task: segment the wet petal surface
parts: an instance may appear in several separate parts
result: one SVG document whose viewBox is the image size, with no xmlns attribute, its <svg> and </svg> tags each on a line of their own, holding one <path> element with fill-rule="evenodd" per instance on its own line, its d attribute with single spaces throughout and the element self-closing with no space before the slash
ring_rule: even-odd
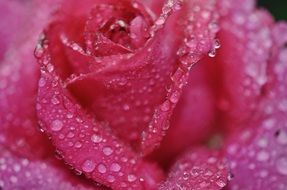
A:
<svg viewBox="0 0 287 190">
<path fill-rule="evenodd" d="M 217 190 L 221 189 L 226 186 L 229 178 L 229 174 L 228 169 L 219 153 L 215 151 L 205 150 L 207 149 L 196 148 L 198 149 L 193 149 L 185 154 L 179 158 L 171 169 L 166 182 L 165 182 L 158 188 L 161 190 L 184 189 L 205 190 Z"/>
</svg>

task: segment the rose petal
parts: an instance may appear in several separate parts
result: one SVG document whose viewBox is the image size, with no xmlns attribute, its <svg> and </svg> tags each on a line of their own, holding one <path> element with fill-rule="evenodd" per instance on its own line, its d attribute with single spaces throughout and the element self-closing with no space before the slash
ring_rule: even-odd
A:
<svg viewBox="0 0 287 190">
<path fill-rule="evenodd" d="M 173 160 L 178 154 L 182 152 L 188 148 L 192 145 L 196 144 L 201 143 L 207 139 L 207 138 L 215 129 L 214 125 L 215 121 L 215 99 L 213 95 L 212 88 L 208 81 L 208 73 L 206 68 L 207 64 L 213 64 L 211 63 L 207 63 L 205 58 L 192 68 L 187 85 L 183 91 L 182 97 L 180 99 L 171 118 L 171 122 L 170 127 L 160 146 L 159 150 L 156 150 L 154 156 L 156 160 L 160 160 L 160 164 L 170 164 L 169 162 Z"/>
<path fill-rule="evenodd" d="M 63 82 L 55 72 L 54 66 L 51 64 L 49 54 L 46 49 L 42 49 L 43 54 L 39 59 L 41 66 L 41 78 L 39 83 L 38 102 L 38 116 L 41 122 L 42 127 L 51 138 L 56 146 L 61 157 L 69 164 L 79 171 L 81 171 L 88 177 L 100 183 L 112 188 L 122 189 L 131 188 L 143 189 L 144 188 L 153 188 L 161 178 L 161 172 L 153 165 L 145 162 L 132 151 L 118 140 L 108 128 L 103 123 L 96 121 L 79 106 L 71 96 L 67 89 L 63 86 Z"/>
<path fill-rule="evenodd" d="M 207 150 L 202 148 L 198 148 L 190 151 L 185 154 L 177 160 L 173 167 L 172 167 L 166 182 L 160 185 L 159 189 L 162 190 L 183 189 L 206 190 L 212 190 L 221 189 L 226 186 L 229 178 L 229 174 L 228 169 L 221 156 L 219 152 Z"/>
<path fill-rule="evenodd" d="M 267 81 L 267 66 L 272 46 L 272 37 L 270 29 L 273 23 L 273 19 L 269 14 L 262 10 L 256 10 L 255 5 L 255 1 L 243 1 L 247 3 L 239 2 L 244 6 L 238 6 L 238 4 L 227 0 L 218 1 L 218 6 L 221 14 L 219 39 L 222 46 L 219 50 L 216 58 L 216 62 L 214 71 L 218 81 L 217 86 L 218 87 L 217 91 L 218 107 L 222 114 L 222 126 L 232 131 L 236 124 L 249 118 L 253 113 L 259 100 L 263 95 L 262 90 Z"/>
<path fill-rule="evenodd" d="M 245 129 L 240 132 L 235 132 L 229 139 L 226 144 L 226 154 L 229 161 L 231 163 L 232 171 L 235 175 L 233 180 L 230 185 L 230 189 L 244 189 L 248 190 L 271 189 L 287 189 L 287 153 L 286 149 L 287 143 L 287 116 L 287 100 L 286 79 L 287 66 L 286 47 L 283 46 L 287 41 L 287 24 L 279 23 L 272 30 L 274 39 L 273 50 L 269 63 L 268 82 L 264 90 L 266 95 L 261 101 L 258 107 L 257 113 L 254 116 L 248 123 L 242 123 L 240 127 Z M 248 177 L 246 177 L 246 173 L 248 173 Z"/>
<path fill-rule="evenodd" d="M 189 71 L 193 65 L 199 61 L 209 50 L 212 46 L 214 37 L 217 31 L 213 30 L 209 30 L 208 26 L 212 23 L 216 22 L 216 18 L 214 14 L 214 2 L 209 0 L 203 1 L 199 1 L 195 0 L 193 1 L 185 2 L 182 7 L 183 11 L 188 11 L 183 17 L 187 20 L 185 32 L 184 37 L 185 35 L 184 41 L 177 53 L 179 57 L 179 63 L 177 68 L 175 68 L 175 72 L 171 76 L 172 83 L 168 87 L 167 100 L 160 105 L 159 109 L 156 109 L 155 113 L 153 116 L 153 120 L 151 121 L 147 130 L 143 132 L 142 145 L 142 149 L 148 152 L 153 150 L 153 147 L 157 146 L 165 135 L 168 127 L 165 121 L 169 121 L 171 115 L 169 112 L 173 111 L 173 109 L 177 103 L 180 97 L 182 91 L 182 87 L 187 83 L 189 76 Z M 208 16 L 202 17 L 201 11 L 207 13 Z"/>
<path fill-rule="evenodd" d="M 29 160 L 29 158 L 23 157 L 18 157 L 8 150 L 0 146 L 0 189 L 39 189 L 52 190 L 56 188 L 61 190 L 68 189 L 74 190 L 79 189 L 83 190 L 90 189 L 104 189 L 102 188 L 92 188 L 92 185 L 78 179 L 70 172 L 65 172 L 66 169 L 60 166 L 56 160 Z"/>
<path fill-rule="evenodd" d="M 177 42 L 169 37 L 174 33 L 168 32 L 166 36 L 161 34 L 165 31 L 161 31 L 144 49 L 140 49 L 133 57 L 122 58 L 122 56 L 118 57 L 112 57 L 110 66 L 106 64 L 105 69 L 97 69 L 95 73 L 91 77 L 87 76 L 85 80 L 81 79 L 73 83 L 70 87 L 73 93 L 83 102 L 93 110 L 98 118 L 104 121 L 109 122 L 114 131 L 123 139 L 128 142 L 132 142 L 136 146 L 134 142 L 139 141 L 142 130 L 147 127 L 151 119 L 155 105 L 161 104 L 162 100 L 166 95 L 165 87 L 170 80 L 168 75 L 172 72 L 175 61 L 174 57 L 176 50 Z M 167 62 L 166 67 L 162 67 L 163 61 Z M 118 117 L 110 115 L 111 111 Z M 156 80 L 161 80 L 161 83 L 157 83 Z M 93 90 L 88 86 L 94 86 Z M 158 47 L 166 47 L 165 49 Z M 151 53 L 148 49 L 152 51 Z"/>
<path fill-rule="evenodd" d="M 33 1 L 22 3 L 14 1 L 13 2 L 10 7 L 14 7 L 16 12 L 19 8 L 19 17 L 23 17 L 24 21 L 19 24 L 20 29 L 16 33 L 14 37 L 14 43 L 9 50 L 5 58 L 2 62 L 0 68 L 0 143 L 10 147 L 14 151 L 32 157 L 43 156 L 49 153 L 50 148 L 49 147 L 46 138 L 37 130 L 37 121 L 36 117 L 35 106 L 37 87 L 37 83 L 39 75 L 38 67 L 34 58 L 33 53 L 37 38 L 45 22 L 43 20 L 47 19 L 48 15 L 52 11 L 54 6 L 47 6 L 48 3 L 39 4 Z M 35 10 L 33 13 L 33 19 L 31 19 L 30 10 Z M 41 9 L 41 15 L 37 12 Z M 12 20 L 16 18 L 13 16 Z"/>
</svg>

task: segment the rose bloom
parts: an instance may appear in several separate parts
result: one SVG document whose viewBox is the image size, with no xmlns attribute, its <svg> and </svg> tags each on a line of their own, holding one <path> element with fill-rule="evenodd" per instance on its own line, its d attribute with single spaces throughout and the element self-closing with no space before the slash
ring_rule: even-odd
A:
<svg viewBox="0 0 287 190">
<path fill-rule="evenodd" d="M 0 190 L 84 190 L 91 189 L 202 190 L 287 190 L 287 23 L 275 22 L 272 16 L 265 10 L 257 8 L 255 0 L 81 0 L 46 0 L 6 1 L 0 0 L 0 126 Z"/>
</svg>

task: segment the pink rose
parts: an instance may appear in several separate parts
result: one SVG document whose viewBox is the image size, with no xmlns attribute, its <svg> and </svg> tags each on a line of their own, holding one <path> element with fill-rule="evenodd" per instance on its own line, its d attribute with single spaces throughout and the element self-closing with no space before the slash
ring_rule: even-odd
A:
<svg viewBox="0 0 287 190">
<path fill-rule="evenodd" d="M 283 22 L 276 23 L 268 12 L 256 8 L 255 1 L 207 0 L 141 0 L 85 0 L 80 2 L 75 0 L 42 1 L 38 0 L 20 1 L 13 0 L 5 3 L 0 2 L 0 10 L 5 19 L 0 26 L 0 189 L 161 189 L 248 189 L 252 190 L 267 189 L 287 189 L 287 90 L 285 86 L 287 79 L 287 24 Z"/>
</svg>

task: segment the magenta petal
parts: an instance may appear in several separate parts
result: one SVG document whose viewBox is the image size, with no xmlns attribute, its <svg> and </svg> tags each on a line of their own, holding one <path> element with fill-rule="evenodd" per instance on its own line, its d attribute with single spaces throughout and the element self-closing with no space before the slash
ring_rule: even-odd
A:
<svg viewBox="0 0 287 190">
<path fill-rule="evenodd" d="M 64 86 L 62 82 L 55 72 L 54 67 L 50 62 L 49 54 L 44 53 L 40 60 L 41 66 L 41 78 L 39 82 L 38 103 L 38 114 L 42 127 L 51 138 L 58 150 L 58 152 L 63 159 L 77 170 L 82 172 L 88 177 L 106 186 L 118 189 L 134 188 L 138 189 L 153 188 L 161 178 L 161 172 L 155 166 L 145 162 L 134 153 L 131 149 L 120 142 L 107 127 L 104 123 L 97 122 L 78 105 Z"/>
<path fill-rule="evenodd" d="M 254 1 L 244 1 L 244 6 L 238 6 L 238 4 L 223 0 L 222 0 L 218 2 L 218 7 L 222 10 L 218 11 L 221 15 L 220 25 L 221 29 L 219 33 L 219 40 L 222 45 L 218 52 L 216 59 L 216 75 L 219 81 L 217 90 L 218 106 L 222 114 L 223 125 L 231 130 L 236 126 L 236 124 L 249 118 L 249 116 L 253 114 L 259 101 L 262 96 L 262 91 L 267 81 L 267 67 L 272 47 L 272 36 L 270 28 L 273 23 L 272 17 L 266 12 L 262 10 L 256 10 Z"/>
<path fill-rule="evenodd" d="M 35 111 L 36 101 L 37 85 L 39 74 L 39 68 L 34 57 L 33 53 L 37 38 L 42 28 L 46 21 L 44 22 L 52 10 L 54 6 L 47 6 L 47 3 L 43 3 L 39 4 L 33 1 L 18 2 L 14 1 L 9 1 L 5 6 L 11 6 L 10 8 L 12 12 L 16 12 L 13 17 L 11 15 L 11 25 L 5 29 L 7 29 L 9 33 L 13 33 L 10 40 L 13 38 L 13 44 L 9 49 L 5 57 L 1 62 L 0 69 L 0 143 L 11 148 L 18 153 L 31 157 L 43 156 L 49 153 L 50 148 L 49 147 L 46 139 L 39 131 L 37 127 L 36 110 Z M 18 23 L 14 23 L 15 17 L 19 18 L 22 22 Z M 38 14 L 39 8 L 41 11 L 41 16 L 36 14 Z M 17 29 L 13 28 L 17 25 Z"/>
<path fill-rule="evenodd" d="M 286 114 L 281 114 L 277 112 L 252 122 L 248 126 L 249 128 L 241 132 L 237 132 L 228 142 L 226 155 L 231 165 L 231 169 L 234 177 L 230 185 L 231 190 L 232 189 L 261 190 L 262 189 L 286 189 L 287 185 L 287 153 L 286 149 L 287 141 Z"/>
<path fill-rule="evenodd" d="M 287 68 L 287 57 L 285 45 L 287 41 L 287 25 L 283 23 L 276 24 L 272 29 L 274 39 L 273 50 L 270 60 L 268 76 L 269 81 L 264 89 L 266 96 L 262 98 L 257 111 L 253 118 L 246 123 L 242 123 L 240 128 L 245 128 L 243 131 L 234 133 L 226 143 L 226 156 L 230 163 L 234 178 L 230 185 L 231 189 L 259 190 L 263 189 L 282 190 L 287 188 L 287 125 L 287 95 L 286 84 L 287 80 L 286 76 Z"/>
<path fill-rule="evenodd" d="M 153 118 L 148 127 L 142 134 L 142 149 L 147 153 L 152 151 L 154 146 L 158 146 L 162 139 L 166 135 L 166 131 L 169 127 L 166 121 L 170 121 L 171 113 L 178 102 L 182 92 L 183 88 L 188 81 L 189 76 L 189 72 L 192 66 L 196 63 L 212 48 L 214 40 L 215 35 L 217 31 L 207 26 L 217 21 L 214 10 L 215 10 L 215 6 L 214 2 L 209 0 L 201 1 L 193 0 L 195 1 L 184 2 L 182 8 L 182 12 L 186 11 L 184 16 L 188 21 L 184 24 L 186 25 L 184 33 L 185 36 L 184 41 L 181 45 L 177 53 L 179 61 L 178 66 L 175 71 L 171 76 L 172 83 L 168 87 L 167 100 L 162 103 L 155 111 Z M 205 11 L 209 15 L 203 18 L 201 13 Z M 198 7 L 199 12 L 191 7 Z M 160 21 L 160 17 L 158 20 Z M 173 30 L 172 28 L 169 30 Z"/>
<path fill-rule="evenodd" d="M 212 88 L 208 82 L 208 73 L 206 69 L 207 64 L 213 64 L 207 62 L 207 59 L 204 59 L 192 68 L 187 85 L 183 91 L 182 97 L 180 99 L 175 109 L 171 119 L 170 127 L 160 146 L 159 150 L 155 150 L 155 156 L 158 161 L 159 159 L 161 164 L 166 164 L 173 160 L 178 154 L 182 152 L 188 148 L 192 145 L 196 144 L 201 143 L 207 139 L 215 129 L 214 125 L 215 121 L 215 100 Z M 189 138 L 181 138 L 184 136 Z"/>
<path fill-rule="evenodd" d="M 229 174 L 228 169 L 220 154 L 216 151 L 212 151 L 201 148 L 196 148 L 198 149 L 193 149 L 182 156 L 178 159 L 172 168 L 168 176 L 167 181 L 160 185 L 159 189 L 162 190 L 184 189 L 207 190 L 217 190 L 221 189 L 226 186 L 229 178 Z"/>
<path fill-rule="evenodd" d="M 38 189 L 53 190 L 56 188 L 60 190 L 67 190 L 65 189 L 74 190 L 82 190 L 103 189 L 101 188 L 94 188 L 90 185 L 86 185 L 83 181 L 78 180 L 71 172 L 68 172 L 58 164 L 56 160 L 29 160 L 29 158 L 23 157 L 19 157 L 15 155 L 11 152 L 1 146 L 0 147 L 0 189 L 10 190 L 15 189 L 24 189 L 22 190 L 31 189 Z"/>
</svg>

